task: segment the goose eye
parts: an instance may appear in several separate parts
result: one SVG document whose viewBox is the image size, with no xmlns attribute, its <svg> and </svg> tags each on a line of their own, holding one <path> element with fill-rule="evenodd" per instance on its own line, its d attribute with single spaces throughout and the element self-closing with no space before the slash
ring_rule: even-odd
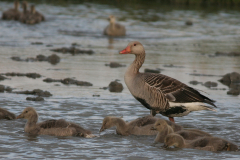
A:
<svg viewBox="0 0 240 160">
<path fill-rule="evenodd" d="M 136 46 L 136 44 L 133 45 Z"/>
<path fill-rule="evenodd" d="M 28 113 L 28 111 L 24 112 L 27 113 Z"/>
</svg>

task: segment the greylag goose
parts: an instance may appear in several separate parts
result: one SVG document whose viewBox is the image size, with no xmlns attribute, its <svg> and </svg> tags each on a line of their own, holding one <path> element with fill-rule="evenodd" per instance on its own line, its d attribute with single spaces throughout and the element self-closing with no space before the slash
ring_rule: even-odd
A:
<svg viewBox="0 0 240 160">
<path fill-rule="evenodd" d="M 7 109 L 0 108 L 0 119 L 8 119 L 9 120 L 16 119 L 16 118 L 15 114 L 12 113 L 6 110 Z"/>
<path fill-rule="evenodd" d="M 191 141 L 187 141 L 181 136 L 177 134 L 173 133 L 167 136 L 164 141 L 164 146 L 168 148 L 169 147 L 173 146 L 179 148 L 191 148 L 203 150 L 212 151 L 238 151 L 238 146 L 226 140 L 216 137 L 202 137 Z"/>
<path fill-rule="evenodd" d="M 19 7 L 19 2 L 20 1 L 16 0 L 14 2 L 14 8 L 8 10 L 3 12 L 2 17 L 3 20 L 18 20 L 20 16 L 21 13 L 20 12 L 18 9 Z"/>
<path fill-rule="evenodd" d="M 100 132 L 104 131 L 106 129 L 116 126 L 116 132 L 117 134 L 126 136 L 131 135 L 156 135 L 158 132 L 151 129 L 156 121 L 159 119 L 152 116 L 153 115 L 149 115 L 144 117 L 138 118 L 137 119 L 130 122 L 125 122 L 122 118 L 112 117 L 109 116 L 104 118 Z M 182 127 L 176 124 L 169 121 L 166 122 L 170 125 L 177 131 L 182 129 Z"/>
<path fill-rule="evenodd" d="M 151 129 L 153 130 L 157 130 L 158 132 L 158 133 L 154 141 L 156 143 L 161 142 L 159 143 L 163 143 L 165 138 L 168 134 L 174 133 L 174 131 L 172 127 L 167 124 L 165 120 L 159 119 L 160 120 L 156 121 L 154 125 Z M 196 139 L 200 137 L 211 136 L 209 133 L 199 130 L 195 129 L 190 129 L 188 130 L 184 130 L 176 131 L 175 134 L 177 134 L 181 135 L 184 139 L 189 140 L 191 140 Z"/>
<path fill-rule="evenodd" d="M 83 129 L 83 128 L 78 125 L 74 123 L 65 121 L 64 119 L 56 120 L 49 120 L 39 123 L 37 123 L 38 119 L 38 115 L 36 111 L 33 107 L 28 107 L 24 109 L 24 110 L 16 119 L 23 118 L 28 120 L 25 126 L 24 131 L 30 134 L 50 135 L 57 136 L 79 136 L 88 138 L 95 137 L 92 133 L 91 135 L 91 131 Z"/>
<path fill-rule="evenodd" d="M 124 79 L 127 86 L 132 95 L 144 106 L 150 110 L 152 115 L 154 116 L 159 113 L 165 116 L 169 117 L 169 120 L 174 122 L 174 117 L 181 117 L 187 115 L 192 111 L 205 110 L 210 110 L 215 111 L 214 109 L 209 107 L 208 104 L 216 107 L 213 103 L 214 101 L 203 95 L 198 92 L 198 91 L 175 79 L 162 74 L 150 73 L 140 73 L 139 70 L 144 62 L 145 58 L 145 51 L 143 46 L 140 42 L 134 41 L 129 43 L 127 47 L 124 50 L 120 51 L 120 54 L 135 54 L 135 59 L 131 65 L 128 68 L 125 74 Z"/>
<path fill-rule="evenodd" d="M 110 18 L 108 19 L 110 23 L 104 30 L 103 34 L 105 35 L 112 36 L 124 36 L 126 34 L 126 30 L 124 26 L 115 22 L 116 21 L 114 16 L 112 15 L 108 17 Z"/>
<path fill-rule="evenodd" d="M 26 23 L 27 20 L 31 14 L 31 13 L 28 9 L 28 3 L 25 1 L 23 1 L 22 4 L 23 11 L 20 16 L 19 19 L 20 22 L 25 23 Z"/>
</svg>

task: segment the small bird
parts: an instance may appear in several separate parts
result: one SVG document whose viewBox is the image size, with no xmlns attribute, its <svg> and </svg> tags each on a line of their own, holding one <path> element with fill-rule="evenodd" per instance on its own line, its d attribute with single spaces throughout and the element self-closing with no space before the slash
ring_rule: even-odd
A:
<svg viewBox="0 0 240 160">
<path fill-rule="evenodd" d="M 104 30 L 103 34 L 105 35 L 112 36 L 125 36 L 126 34 L 126 30 L 124 26 L 120 24 L 115 22 L 116 21 L 114 16 L 113 15 L 109 16 L 109 19 L 108 19 L 110 23 Z"/>
<path fill-rule="evenodd" d="M 18 20 L 21 14 L 22 13 L 18 10 L 19 6 L 19 2 L 20 1 L 16 0 L 14 2 L 14 8 L 8 10 L 3 12 L 2 15 L 2 19 L 5 20 Z"/>
<path fill-rule="evenodd" d="M 164 147 L 168 148 L 172 146 L 179 148 L 192 148 L 201 150 L 214 151 L 238 151 L 238 146 L 226 140 L 216 137 L 202 137 L 194 140 L 190 140 L 186 141 L 183 137 L 177 134 L 173 133 L 167 136 L 164 141 Z"/>
<path fill-rule="evenodd" d="M 37 123 L 38 119 L 38 115 L 36 111 L 33 107 L 28 107 L 23 110 L 23 111 L 18 117 L 17 115 L 17 119 L 22 118 L 23 118 L 28 120 L 25 126 L 24 131 L 27 133 L 35 135 L 43 135 L 62 136 L 79 136 L 89 138 L 96 137 L 88 130 L 86 130 L 80 126 L 74 123 L 65 121 L 64 119 L 54 120 L 48 120 L 43 122 Z"/>
<path fill-rule="evenodd" d="M 144 106 L 148 109 L 151 110 L 151 114 L 154 116 L 158 113 L 168 117 L 170 121 L 174 122 L 174 117 L 180 117 L 188 115 L 191 111 L 208 110 L 215 111 L 215 109 L 209 107 L 208 105 L 211 105 L 215 107 L 214 101 L 198 92 L 198 91 L 175 79 L 162 74 L 150 73 L 140 73 L 139 70 L 144 62 L 145 58 L 145 50 L 142 44 L 138 41 L 134 41 L 129 43 L 127 47 L 124 50 L 120 51 L 120 54 L 135 54 L 135 59 L 132 64 L 128 68 L 124 77 L 125 82 L 129 90 L 134 97 L 136 99 Z"/>
</svg>

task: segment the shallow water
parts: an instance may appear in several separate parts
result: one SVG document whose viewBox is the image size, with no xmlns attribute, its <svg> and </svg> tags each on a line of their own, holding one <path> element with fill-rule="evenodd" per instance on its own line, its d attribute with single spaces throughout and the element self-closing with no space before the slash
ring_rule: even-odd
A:
<svg viewBox="0 0 240 160">
<path fill-rule="evenodd" d="M 0 82 L 17 90 L 32 90 L 37 88 L 50 91 L 53 95 L 42 102 L 25 101 L 28 95 L 20 95 L 8 93 L 1 93 L 0 100 L 0 106 L 18 115 L 26 106 L 33 106 L 39 112 L 39 121 L 55 118 L 58 119 L 63 118 L 77 123 L 97 135 L 103 118 L 108 115 L 122 117 L 128 121 L 149 114 L 148 110 L 132 97 L 125 84 L 123 78 L 126 67 L 118 68 L 110 68 L 104 64 L 111 62 L 119 62 L 128 66 L 135 58 L 131 55 L 119 55 L 118 51 L 125 48 L 129 41 L 136 40 L 140 41 L 144 46 L 147 54 L 146 59 L 141 71 L 147 68 L 163 68 L 162 74 L 168 75 L 204 92 L 204 94 L 217 101 L 217 112 L 203 111 L 191 113 L 187 116 L 175 119 L 177 123 L 189 128 L 197 128 L 208 132 L 219 137 L 227 139 L 240 145 L 239 110 L 239 96 L 231 96 L 226 94 L 228 87 L 221 84 L 217 81 L 224 74 L 235 71 L 240 72 L 240 57 L 210 57 L 217 51 L 240 51 L 240 29 L 239 12 L 226 10 L 210 13 L 202 11 L 186 10 L 134 10 L 123 10 L 106 5 L 100 5 L 89 3 L 64 6 L 53 6 L 49 4 L 38 4 L 37 9 L 45 14 L 47 20 L 41 24 L 30 26 L 13 21 L 0 21 L 0 73 L 13 72 L 27 73 L 34 72 L 41 74 L 43 78 L 33 79 L 25 77 L 7 77 L 11 78 Z M 56 137 L 44 135 L 33 137 L 23 132 L 26 120 L 19 119 L 11 121 L 1 119 L 0 128 L 0 157 L 12 159 L 16 158 L 31 159 L 53 158 L 58 159 L 169 159 L 203 159 L 232 158 L 237 160 L 240 156 L 240 152 L 226 152 L 216 153 L 190 149 L 168 150 L 162 149 L 161 144 L 153 145 L 154 136 L 132 136 L 124 137 L 115 134 L 114 128 L 104 131 L 99 137 L 90 139 L 75 137 Z M 34 57 L 39 54 L 48 56 L 54 53 L 50 49 L 62 47 L 69 47 L 73 43 L 81 44 L 80 48 L 94 50 L 95 54 L 91 55 L 75 55 L 56 53 L 62 59 L 56 66 L 46 62 L 18 62 L 10 60 L 10 56 L 20 56 L 21 58 Z M 103 29 L 108 23 L 106 19 L 109 14 L 116 15 L 127 28 L 127 37 L 110 39 L 102 34 Z M 58 83 L 46 83 L 41 80 L 48 78 L 61 79 L 74 76 L 77 80 L 88 81 L 92 83 L 93 87 L 83 87 L 72 85 L 66 85 Z M 124 86 L 123 93 L 111 93 L 107 90 L 98 89 L 107 86 L 114 79 L 119 79 Z M 224 88 L 227 90 L 212 90 L 201 85 L 194 86 L 188 83 L 192 80 L 196 80 L 202 82 L 211 81 L 219 83 L 217 88 Z M 0 2 L 0 12 L 12 6 L 8 3 Z M 184 21 L 190 19 L 194 22 L 194 26 L 185 26 Z M 191 73 L 205 74 L 217 76 L 192 76 Z M 175 68 L 163 67 L 169 64 L 173 64 L 180 67 Z M 42 42 L 44 45 L 32 45 L 31 42 Z M 97 93 L 101 97 L 92 97 Z"/>
</svg>

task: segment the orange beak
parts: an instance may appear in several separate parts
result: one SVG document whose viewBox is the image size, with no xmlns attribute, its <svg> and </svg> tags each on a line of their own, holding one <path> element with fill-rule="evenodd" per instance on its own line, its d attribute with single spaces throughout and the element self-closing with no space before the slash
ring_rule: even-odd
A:
<svg viewBox="0 0 240 160">
<path fill-rule="evenodd" d="M 128 46 L 123 50 L 118 53 L 121 54 L 126 54 L 131 53 L 131 51 L 130 46 Z"/>
</svg>

